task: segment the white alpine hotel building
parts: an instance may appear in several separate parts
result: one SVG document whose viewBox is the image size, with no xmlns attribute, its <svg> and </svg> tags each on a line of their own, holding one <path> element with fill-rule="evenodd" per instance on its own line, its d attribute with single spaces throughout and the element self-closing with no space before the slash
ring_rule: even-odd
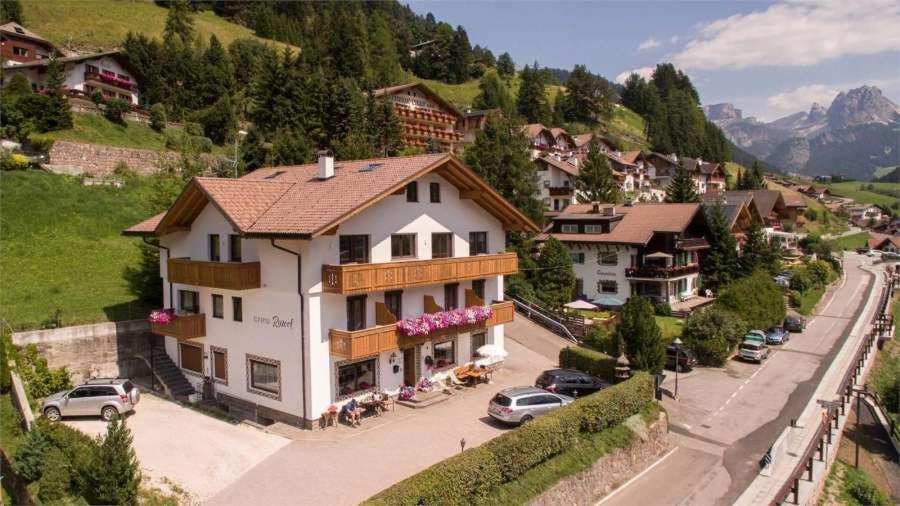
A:
<svg viewBox="0 0 900 506">
<path fill-rule="evenodd" d="M 513 320 L 513 306 L 503 300 L 504 276 L 517 272 L 517 256 L 505 252 L 506 230 L 538 231 L 536 226 L 451 154 L 336 162 L 329 156 L 321 156 L 317 164 L 259 169 L 239 179 L 194 178 L 169 210 L 131 227 L 124 234 L 158 237 L 165 306 L 179 314 L 171 324 L 153 324 L 153 332 L 165 336 L 165 351 L 198 391 L 207 380 L 218 401 L 264 424 L 279 421 L 309 427 L 330 407 L 376 390 L 396 393 L 402 384 L 410 384 L 472 361 L 474 350 L 484 344 L 504 345 L 504 323 Z M 493 316 L 484 322 L 409 337 L 397 329 L 394 321 L 436 311 L 489 304 Z"/>
</svg>

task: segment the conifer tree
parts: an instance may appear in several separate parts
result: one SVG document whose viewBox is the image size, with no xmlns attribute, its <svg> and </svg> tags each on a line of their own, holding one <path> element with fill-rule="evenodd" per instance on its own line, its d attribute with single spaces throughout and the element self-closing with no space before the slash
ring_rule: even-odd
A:
<svg viewBox="0 0 900 506">
<path fill-rule="evenodd" d="M 368 124 L 371 151 L 377 156 L 394 156 L 403 148 L 402 129 L 391 104 L 389 97 L 385 96 L 371 103 Z"/>
<path fill-rule="evenodd" d="M 370 18 L 369 39 L 369 62 L 372 72 L 372 84 L 376 87 L 388 86 L 394 84 L 400 79 L 401 73 L 400 60 L 397 50 L 397 45 L 391 33 L 389 26 L 382 16 L 376 14 Z"/>
<path fill-rule="evenodd" d="M 473 108 L 482 110 L 498 108 L 502 110 L 505 114 L 509 115 L 514 113 L 514 106 L 513 99 L 506 86 L 495 71 L 488 71 L 482 77 L 479 84 L 479 93 L 473 101 Z"/>
<path fill-rule="evenodd" d="M 508 52 L 505 52 L 498 57 L 496 66 L 498 74 L 502 77 L 507 79 L 515 75 L 515 66 L 512 58 Z"/>
<path fill-rule="evenodd" d="M 22 8 L 20 0 L 3 0 L 0 4 L 0 22 L 5 23 L 12 21 L 20 24 L 24 24 L 24 17 L 22 13 Z"/>
<path fill-rule="evenodd" d="M 558 89 L 553 101 L 552 108 L 552 114 L 551 121 L 553 125 L 562 125 L 566 120 L 566 111 L 565 94 L 561 88 Z"/>
<path fill-rule="evenodd" d="M 576 281 L 571 256 L 568 250 L 560 241 L 552 237 L 543 243 L 536 262 L 534 274 L 532 278 L 536 296 L 546 308 L 557 310 L 572 300 L 572 293 Z"/>
<path fill-rule="evenodd" d="M 661 373 L 665 360 L 665 344 L 663 343 L 660 330 L 656 322 L 654 308 L 650 300 L 642 296 L 631 296 L 623 306 L 620 314 L 621 320 L 617 328 L 617 339 L 629 360 L 632 368 L 649 371 L 654 374 Z"/>
<path fill-rule="evenodd" d="M 550 108 L 547 102 L 544 77 L 535 63 L 535 68 L 530 68 L 527 64 L 522 71 L 520 76 L 521 80 L 518 95 L 517 105 L 519 114 L 529 123 L 544 123 L 549 122 L 550 116 Z"/>
<path fill-rule="evenodd" d="M 86 474 L 89 483 L 86 489 L 87 501 L 91 504 L 104 504 L 125 505 L 136 504 L 141 478 L 139 466 L 132 445 L 132 436 L 124 420 L 115 420 L 108 423 L 106 434 L 91 461 L 91 470 Z"/>
<path fill-rule="evenodd" d="M 768 240 L 763 229 L 755 219 L 748 228 L 746 234 L 746 238 L 742 246 L 739 261 L 740 270 L 742 274 L 749 275 L 758 269 L 762 269 L 772 274 L 776 274 L 781 269 L 780 249 L 779 245 Z"/>
<path fill-rule="evenodd" d="M 689 173 L 680 163 L 676 169 L 669 184 L 666 188 L 666 194 L 665 201 L 669 203 L 688 203 L 699 202 L 699 196 L 694 189 L 694 183 Z"/>
<path fill-rule="evenodd" d="M 448 82 L 459 84 L 465 82 L 469 77 L 469 68 L 471 64 L 472 57 L 471 52 L 471 46 L 466 32 L 462 26 L 458 26 L 454 34 L 450 44 L 448 58 Z"/>
<path fill-rule="evenodd" d="M 73 123 L 72 116 L 67 99 L 64 93 L 64 68 L 62 63 L 53 57 L 48 64 L 47 71 L 47 87 L 49 91 L 47 95 L 46 107 L 40 117 L 38 127 L 43 131 L 51 131 L 71 128 Z"/>
<path fill-rule="evenodd" d="M 608 118 L 612 113 L 612 106 L 614 93 L 610 85 L 598 76 L 591 74 L 584 65 L 576 65 L 570 74 L 566 85 L 565 100 L 564 104 L 565 116 L 568 121 L 576 121 L 591 124 L 595 124 L 598 120 Z"/>
<path fill-rule="evenodd" d="M 589 151 L 587 158 L 574 181 L 574 185 L 579 201 L 586 202 L 616 203 L 619 198 L 619 191 L 606 157 L 602 152 L 597 136 L 593 136 L 589 143 Z"/>
<path fill-rule="evenodd" d="M 733 235 L 727 219 L 721 206 L 717 204 L 705 207 L 706 220 L 708 228 L 707 239 L 710 247 L 701 265 L 704 285 L 711 288 L 717 289 L 729 283 L 738 272 L 739 266 L 738 262 L 737 243 Z"/>
<path fill-rule="evenodd" d="M 202 106 L 208 106 L 214 104 L 223 97 L 230 96 L 234 88 L 234 70 L 227 52 L 215 35 L 210 35 L 209 45 L 201 57 L 202 73 L 202 83 L 200 87 Z"/>
<path fill-rule="evenodd" d="M 167 39 L 177 37 L 183 45 L 188 45 L 193 41 L 194 35 L 194 23 L 190 6 L 187 0 L 175 0 L 170 3 L 164 30 L 164 38 Z"/>
</svg>

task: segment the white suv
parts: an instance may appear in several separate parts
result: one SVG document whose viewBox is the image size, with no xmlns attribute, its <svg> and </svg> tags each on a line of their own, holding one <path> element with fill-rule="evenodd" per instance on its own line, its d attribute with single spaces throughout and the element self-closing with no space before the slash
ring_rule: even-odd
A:
<svg viewBox="0 0 900 506">
<path fill-rule="evenodd" d="M 41 413 L 53 422 L 59 420 L 64 416 L 94 416 L 99 415 L 106 421 L 115 419 L 122 414 L 132 411 L 140 399 L 140 392 L 128 379 L 93 379 L 68 391 L 59 392 L 46 397 L 41 406 Z"/>
</svg>

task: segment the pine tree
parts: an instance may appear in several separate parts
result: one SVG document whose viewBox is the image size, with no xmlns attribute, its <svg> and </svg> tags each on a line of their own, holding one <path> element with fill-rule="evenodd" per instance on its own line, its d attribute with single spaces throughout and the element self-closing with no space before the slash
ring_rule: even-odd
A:
<svg viewBox="0 0 900 506">
<path fill-rule="evenodd" d="M 781 262 L 780 247 L 777 243 L 773 243 L 767 239 L 764 231 L 758 222 L 754 220 L 748 228 L 746 234 L 746 238 L 741 249 L 739 264 L 741 273 L 745 275 L 751 275 L 755 270 L 762 269 L 774 275 L 781 270 Z"/>
<path fill-rule="evenodd" d="M 402 129 L 389 98 L 385 95 L 370 106 L 368 125 L 371 150 L 378 156 L 395 156 L 403 147 Z"/>
<path fill-rule="evenodd" d="M 72 127 L 73 121 L 67 98 L 64 93 L 64 65 L 55 58 L 52 58 L 48 64 L 47 71 L 47 87 L 49 91 L 47 95 L 46 107 L 38 121 L 38 126 L 41 131 L 50 131 L 67 129 Z"/>
<path fill-rule="evenodd" d="M 202 125 L 203 131 L 203 135 L 207 137 L 216 144 L 221 145 L 231 138 L 237 129 L 237 118 L 231 101 L 228 95 L 225 94 L 211 106 L 199 113 L 196 117 Z"/>
<path fill-rule="evenodd" d="M 710 288 L 717 289 L 729 283 L 735 276 L 738 271 L 739 266 L 738 262 L 737 243 L 733 235 L 727 219 L 721 206 L 717 204 L 705 207 L 706 218 L 708 229 L 707 240 L 711 246 L 701 264 L 704 285 Z"/>
<path fill-rule="evenodd" d="M 589 152 L 585 162 L 574 181 L 576 192 L 580 201 L 587 202 L 616 203 L 619 198 L 619 191 L 606 157 L 602 152 L 597 136 L 593 136 L 589 144 Z"/>
<path fill-rule="evenodd" d="M 127 505 L 136 503 L 141 479 L 141 475 L 137 459 L 132 446 L 132 436 L 123 419 L 109 422 L 106 435 L 103 439 L 91 462 L 91 472 L 87 473 L 89 484 L 85 491 L 87 501 L 91 504 L 104 504 Z"/>
<path fill-rule="evenodd" d="M 498 74 L 502 77 L 509 78 L 515 75 L 515 66 L 512 58 L 508 52 L 505 52 L 498 57 L 496 66 Z"/>
<path fill-rule="evenodd" d="M 561 125 L 566 122 L 566 112 L 565 93 L 562 88 L 558 89 L 553 101 L 551 121 L 553 125 Z"/>
<path fill-rule="evenodd" d="M 737 190 L 743 190 L 744 188 L 743 176 L 743 172 L 741 168 L 738 168 L 737 173 L 736 184 L 735 182 L 734 188 Z"/>
<path fill-rule="evenodd" d="M 22 8 L 20 0 L 3 0 L 0 4 L 0 22 L 5 23 L 12 21 L 24 25 L 24 17 L 22 13 Z"/>
<path fill-rule="evenodd" d="M 187 45 L 194 39 L 194 23 L 190 6 L 187 0 L 175 0 L 170 3 L 164 30 L 164 38 L 167 39 L 175 37 L 179 38 L 182 44 Z"/>
<path fill-rule="evenodd" d="M 202 84 L 200 85 L 201 105 L 205 107 L 214 104 L 223 97 L 230 96 L 234 89 L 234 71 L 228 54 L 215 35 L 210 35 L 209 45 L 203 54 L 200 62 L 203 68 L 202 73 Z"/>
<path fill-rule="evenodd" d="M 576 281 L 571 256 L 568 250 L 560 241 L 552 237 L 544 242 L 537 259 L 533 279 L 533 284 L 536 296 L 545 307 L 556 310 L 572 300 L 572 293 Z"/>
<path fill-rule="evenodd" d="M 612 113 L 612 106 L 614 93 L 610 85 L 601 78 L 588 72 L 585 65 L 576 65 L 570 74 L 566 86 L 564 107 L 566 120 L 594 124 L 598 121 L 609 117 Z"/>
<path fill-rule="evenodd" d="M 14 461 L 19 472 L 29 483 L 38 480 L 41 476 L 47 454 L 52 448 L 51 441 L 41 429 L 36 429 L 28 432 L 22 444 L 17 450 Z"/>
<path fill-rule="evenodd" d="M 449 54 L 448 69 L 449 73 L 448 80 L 451 83 L 460 84 L 468 80 L 469 76 L 469 69 L 472 59 L 471 51 L 471 46 L 466 32 L 462 26 L 458 26 L 453 36 L 449 49 Z"/>
<path fill-rule="evenodd" d="M 642 296 L 631 296 L 623 306 L 620 315 L 621 319 L 617 329 L 617 339 L 624 350 L 633 368 L 649 371 L 654 374 L 661 373 L 665 360 L 665 345 L 662 339 L 660 330 L 656 322 L 654 308 L 650 300 Z"/>
<path fill-rule="evenodd" d="M 666 188 L 666 194 L 665 201 L 669 203 L 692 203 L 699 202 L 699 196 L 694 189 L 694 183 L 689 173 L 680 163 L 676 169 L 674 174 L 670 182 Z"/>
<path fill-rule="evenodd" d="M 386 86 L 396 83 L 400 78 L 402 71 L 396 43 L 391 33 L 389 26 L 382 16 L 377 15 L 370 17 L 369 40 L 369 61 L 371 68 L 373 86 L 377 87 Z"/>
<path fill-rule="evenodd" d="M 520 132 L 519 125 L 514 124 L 507 118 L 488 117 L 483 129 L 477 133 L 475 143 L 465 150 L 465 163 L 511 203 L 537 223 L 541 222 L 542 206 L 537 197 L 539 193 L 538 182 L 535 165 L 529 160 L 526 148 L 526 140 Z"/>
<path fill-rule="evenodd" d="M 514 113 L 514 107 L 513 98 L 496 72 L 492 71 L 487 71 L 481 79 L 479 85 L 480 92 L 473 101 L 473 108 L 481 110 L 498 108 L 508 115 Z"/>
<path fill-rule="evenodd" d="M 526 65 L 522 71 L 520 77 L 521 81 L 518 93 L 517 106 L 519 114 L 529 123 L 545 123 L 549 122 L 550 116 L 550 109 L 547 103 L 544 78 L 539 69 L 530 67 Z"/>
</svg>

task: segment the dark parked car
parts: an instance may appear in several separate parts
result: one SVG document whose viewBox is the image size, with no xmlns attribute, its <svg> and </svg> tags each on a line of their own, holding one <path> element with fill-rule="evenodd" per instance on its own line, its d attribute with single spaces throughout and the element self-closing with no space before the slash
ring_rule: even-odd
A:
<svg viewBox="0 0 900 506">
<path fill-rule="evenodd" d="M 806 323 L 802 317 L 792 315 L 785 318 L 783 327 L 786 331 L 798 333 L 804 331 Z"/>
<path fill-rule="evenodd" d="M 608 383 L 598 378 L 577 370 L 571 369 L 555 369 L 546 371 L 539 376 L 535 383 L 535 386 L 551 392 L 575 397 L 579 396 L 588 395 L 608 387 Z"/>
<path fill-rule="evenodd" d="M 678 371 L 690 371 L 698 364 L 698 360 L 694 351 L 683 346 L 679 348 L 672 344 L 666 345 L 666 367 L 675 371 L 676 358 L 677 356 L 678 364 Z"/>
<path fill-rule="evenodd" d="M 782 327 L 772 327 L 767 330 L 766 336 L 766 344 L 783 344 L 790 339 L 790 334 L 787 330 Z"/>
</svg>

